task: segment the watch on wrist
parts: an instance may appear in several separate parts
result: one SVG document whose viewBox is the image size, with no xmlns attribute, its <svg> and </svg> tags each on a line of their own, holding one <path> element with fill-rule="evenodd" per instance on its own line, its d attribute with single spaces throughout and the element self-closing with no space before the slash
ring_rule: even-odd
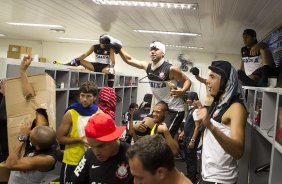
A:
<svg viewBox="0 0 282 184">
<path fill-rule="evenodd" d="M 26 135 L 20 135 L 16 138 L 21 142 L 27 142 L 28 138 L 28 136 Z"/>
<path fill-rule="evenodd" d="M 195 143 L 195 139 L 191 138 L 190 141 L 193 143 Z"/>
</svg>

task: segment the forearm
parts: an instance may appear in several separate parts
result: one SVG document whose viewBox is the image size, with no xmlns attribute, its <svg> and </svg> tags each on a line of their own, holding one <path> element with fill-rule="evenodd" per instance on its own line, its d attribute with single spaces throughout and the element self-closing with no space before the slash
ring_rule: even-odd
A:
<svg viewBox="0 0 282 184">
<path fill-rule="evenodd" d="M 119 51 L 120 56 L 124 62 L 134 67 L 141 69 L 145 69 L 145 65 L 144 67 L 143 64 L 139 61 L 138 61 L 131 56 L 122 48 L 121 47 L 120 53 Z"/>
<path fill-rule="evenodd" d="M 77 58 L 80 60 L 83 60 L 87 57 L 89 56 L 85 54 L 83 54 Z"/>
<path fill-rule="evenodd" d="M 65 136 L 60 137 L 62 138 L 58 138 L 59 143 L 63 145 L 74 144 L 82 143 L 82 138 L 73 138 Z"/>
<path fill-rule="evenodd" d="M 19 142 L 19 140 L 16 144 L 14 151 L 14 152 L 11 153 L 8 157 L 6 161 L 6 167 L 10 169 L 13 169 L 13 167 L 16 163 L 18 159 L 19 160 L 21 156 L 21 152 L 25 144 L 23 143 L 25 142 Z"/>
<path fill-rule="evenodd" d="M 132 137 L 134 141 L 135 142 L 136 142 L 138 138 L 135 131 L 133 124 L 133 116 L 132 114 L 129 122 L 129 132 Z"/>
<path fill-rule="evenodd" d="M 191 86 L 191 82 L 190 79 L 187 79 L 184 83 L 182 88 L 182 92 L 186 92 L 190 87 Z"/>
<path fill-rule="evenodd" d="M 169 131 L 167 131 L 163 133 L 166 140 L 174 155 L 175 155 L 177 154 L 179 150 L 179 146 L 177 142 L 173 139 Z"/>
<path fill-rule="evenodd" d="M 193 133 L 192 138 L 192 139 L 196 140 L 198 138 L 199 134 L 199 128 L 200 127 L 196 126 Z"/>
<path fill-rule="evenodd" d="M 119 53 L 121 58 L 122 58 L 123 61 L 130 65 L 132 65 L 132 61 L 131 63 L 132 60 L 132 57 L 126 52 L 125 52 L 123 48 L 122 48 Z"/>
<path fill-rule="evenodd" d="M 200 82 L 206 84 L 206 79 L 203 78 L 198 75 L 195 75 L 195 78 Z"/>
<path fill-rule="evenodd" d="M 225 152 L 229 154 L 236 159 L 240 159 L 243 153 L 244 147 L 244 145 L 241 145 L 227 136 L 216 127 L 215 126 L 211 124 L 209 127 L 207 127 L 212 133 L 213 135 L 224 150 Z"/>
<path fill-rule="evenodd" d="M 263 66 L 264 65 L 272 66 L 273 62 L 273 58 L 272 55 L 268 49 L 261 49 L 260 51 L 262 59 Z"/>
<path fill-rule="evenodd" d="M 110 63 L 110 65 L 114 66 L 115 65 L 115 61 L 111 60 Z"/>
<path fill-rule="evenodd" d="M 21 69 L 20 70 L 21 79 L 22 83 L 22 87 L 23 93 L 26 98 L 33 96 L 35 96 L 35 92 L 33 88 L 29 82 L 28 79 L 27 75 L 25 70 Z"/>
</svg>

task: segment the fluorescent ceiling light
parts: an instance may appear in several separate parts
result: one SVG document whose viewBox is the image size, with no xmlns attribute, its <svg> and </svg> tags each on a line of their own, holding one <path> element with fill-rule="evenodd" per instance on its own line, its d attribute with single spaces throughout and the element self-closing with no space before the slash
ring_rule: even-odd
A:
<svg viewBox="0 0 282 184">
<path fill-rule="evenodd" d="M 144 1 L 134 1 L 116 0 L 91 0 L 95 3 L 99 5 L 103 5 L 118 6 L 126 6 L 141 7 L 158 8 L 162 8 L 181 9 L 185 9 L 196 10 L 197 8 L 197 4 L 195 3 L 170 3 L 162 2 Z"/>
<path fill-rule="evenodd" d="M 164 46 L 171 47 L 179 48 L 192 49 L 198 49 L 202 50 L 204 48 L 202 47 L 186 46 L 176 45 L 166 45 Z"/>
<path fill-rule="evenodd" d="M 174 35 L 189 36 L 200 36 L 200 34 L 196 33 L 188 33 L 178 32 L 174 32 L 158 31 L 142 30 L 134 30 L 132 31 L 144 33 L 159 34 L 165 34 Z"/>
<path fill-rule="evenodd" d="M 56 28 L 64 28 L 63 26 L 59 25 L 44 24 L 40 24 L 26 23 L 9 22 L 6 23 L 10 25 L 25 26 L 37 27 L 41 27 Z"/>
<path fill-rule="evenodd" d="M 0 37 L 3 37 L 7 35 L 5 35 L 0 33 Z"/>
<path fill-rule="evenodd" d="M 78 41 L 84 41 L 93 42 L 97 42 L 100 40 L 87 39 L 77 38 L 73 38 L 61 37 L 57 37 L 58 39 L 65 40 Z"/>
</svg>

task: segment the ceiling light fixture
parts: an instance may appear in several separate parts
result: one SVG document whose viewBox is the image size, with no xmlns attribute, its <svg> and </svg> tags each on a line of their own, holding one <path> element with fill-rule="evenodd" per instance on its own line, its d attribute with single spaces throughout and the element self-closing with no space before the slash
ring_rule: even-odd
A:
<svg viewBox="0 0 282 184">
<path fill-rule="evenodd" d="M 52 28 L 49 30 L 56 33 L 60 33 L 64 34 L 65 33 L 65 29 L 59 28 Z"/>
<path fill-rule="evenodd" d="M 41 27 L 56 28 L 64 28 L 63 26 L 59 25 L 45 24 L 40 24 L 26 23 L 11 22 L 5 22 L 10 25 L 23 26 L 37 27 Z"/>
<path fill-rule="evenodd" d="M 196 33 L 191 33 L 177 32 L 173 32 L 159 31 L 143 30 L 132 30 L 135 32 L 147 33 L 156 34 L 165 34 L 174 35 L 189 36 L 200 36 L 200 34 Z"/>
<path fill-rule="evenodd" d="M 159 8 L 164 8 L 179 9 L 183 9 L 196 10 L 197 8 L 197 4 L 195 3 L 174 3 L 158 2 L 154 2 L 146 1 L 148 2 L 142 1 L 134 1 L 116 0 L 91 0 L 95 3 L 99 5 L 103 5 L 118 6 L 127 6 L 140 7 Z"/>
<path fill-rule="evenodd" d="M 99 42 L 99 40 L 98 40 L 94 39 L 96 40 L 90 39 L 85 39 L 79 38 L 75 38 L 61 37 L 57 37 L 58 39 L 65 40 L 78 41 L 82 41 L 95 42 Z"/>
<path fill-rule="evenodd" d="M 202 50 L 204 48 L 202 47 L 188 46 L 174 45 L 166 45 L 164 46 L 171 47 L 179 48 L 192 49 L 198 49 Z"/>
<path fill-rule="evenodd" d="M 0 33 L 0 37 L 3 37 L 7 35 L 5 35 Z"/>
</svg>

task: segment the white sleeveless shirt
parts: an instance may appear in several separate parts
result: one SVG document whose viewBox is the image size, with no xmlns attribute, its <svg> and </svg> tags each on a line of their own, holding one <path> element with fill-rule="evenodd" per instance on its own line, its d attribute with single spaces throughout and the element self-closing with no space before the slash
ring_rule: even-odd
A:
<svg viewBox="0 0 282 184">
<path fill-rule="evenodd" d="M 232 184 L 236 183 L 238 176 L 238 171 L 237 160 L 233 158 L 230 154 L 226 153 L 213 135 L 211 131 L 207 129 L 205 129 L 203 137 L 202 161 L 202 177 L 204 181 L 223 183 L 228 184 Z M 219 123 L 215 121 L 215 120 L 211 118 L 210 120 L 212 124 L 216 127 L 227 136 L 230 137 L 230 133 L 231 133 L 230 127 L 227 126 L 222 123 Z"/>
</svg>

